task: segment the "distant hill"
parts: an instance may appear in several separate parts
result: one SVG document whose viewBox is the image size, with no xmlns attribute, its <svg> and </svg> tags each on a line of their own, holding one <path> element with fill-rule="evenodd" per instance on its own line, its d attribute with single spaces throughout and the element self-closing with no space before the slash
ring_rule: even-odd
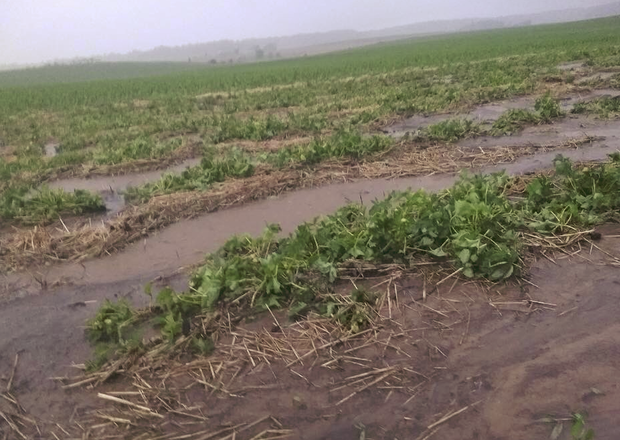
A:
<svg viewBox="0 0 620 440">
<path fill-rule="evenodd" d="M 566 22 L 620 15 L 620 1 L 605 5 L 540 13 L 501 17 L 492 19 L 469 19 L 434 21 L 363 32 L 350 30 L 345 30 L 322 33 L 302 34 L 293 36 L 252 39 L 238 41 L 228 40 L 171 47 L 163 46 L 146 51 L 135 51 L 125 54 L 109 54 L 96 58 L 102 61 L 114 62 L 119 61 L 170 61 L 212 63 L 238 63 L 307 55 L 322 53 L 350 48 L 407 37 L 510 27 L 516 27 L 548 23 Z"/>
<path fill-rule="evenodd" d="M 480 18 L 423 22 L 409 25 L 369 31 L 344 30 L 321 33 L 302 34 L 291 36 L 278 36 L 270 38 L 250 39 L 237 41 L 226 40 L 169 47 L 162 46 L 146 51 L 134 51 L 123 54 L 112 53 L 85 59 L 57 60 L 56 63 L 79 64 L 99 61 L 108 62 L 183 62 L 221 64 L 241 63 L 318 54 L 411 37 L 468 31 L 527 26 L 539 24 L 567 22 L 620 15 L 620 1 L 605 5 L 532 14 L 527 14 L 494 18 Z M 10 69 L 18 66 L 5 66 L 4 69 Z"/>
</svg>

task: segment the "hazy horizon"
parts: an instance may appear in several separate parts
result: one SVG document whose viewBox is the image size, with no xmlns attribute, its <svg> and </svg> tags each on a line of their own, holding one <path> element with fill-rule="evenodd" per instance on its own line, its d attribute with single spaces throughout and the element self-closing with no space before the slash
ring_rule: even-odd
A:
<svg viewBox="0 0 620 440">
<path fill-rule="evenodd" d="M 117 0 L 97 1 L 87 4 L 82 0 L 56 0 L 53 6 L 42 0 L 0 0 L 0 65 L 37 63 L 51 60 L 93 56 L 109 53 L 125 53 L 134 50 L 146 50 L 159 46 L 173 46 L 229 39 L 235 40 L 270 37 L 339 30 L 355 30 L 362 31 L 431 21 L 471 18 L 490 18 L 593 6 L 608 4 L 612 0 L 550 0 L 546 2 L 524 0 L 507 3 L 503 0 L 483 0 L 472 2 L 456 0 L 352 0 L 303 2 L 298 0 L 179 0 L 174 2 L 137 0 Z"/>
</svg>

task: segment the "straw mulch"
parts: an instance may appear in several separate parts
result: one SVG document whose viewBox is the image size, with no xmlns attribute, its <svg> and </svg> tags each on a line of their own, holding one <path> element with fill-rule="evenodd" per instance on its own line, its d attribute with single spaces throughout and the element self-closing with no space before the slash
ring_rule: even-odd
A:
<svg viewBox="0 0 620 440">
<path fill-rule="evenodd" d="M 39 227 L 25 230 L 20 228 L 0 238 L 0 266 L 6 270 L 14 270 L 46 262 L 71 261 L 111 254 L 154 231 L 183 219 L 188 219 L 198 215 L 280 194 L 292 190 L 360 179 L 393 178 L 454 173 L 462 169 L 477 168 L 511 162 L 520 157 L 557 149 L 577 146 L 591 141 L 591 137 L 557 145 L 490 148 L 486 150 L 464 150 L 454 146 L 432 146 L 425 149 L 403 142 L 389 152 L 380 154 L 360 163 L 337 161 L 326 162 L 313 169 L 306 168 L 275 170 L 265 167 L 258 169 L 255 175 L 244 179 L 235 179 L 216 185 L 208 191 L 178 193 L 156 197 L 144 204 L 127 208 L 116 217 L 99 224 L 90 222 L 72 227 L 63 226 Z"/>
</svg>

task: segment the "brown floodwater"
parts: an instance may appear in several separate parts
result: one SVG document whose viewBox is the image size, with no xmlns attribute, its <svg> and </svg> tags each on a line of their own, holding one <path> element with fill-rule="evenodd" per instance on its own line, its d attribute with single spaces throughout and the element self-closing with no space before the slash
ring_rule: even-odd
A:
<svg viewBox="0 0 620 440">
<path fill-rule="evenodd" d="M 69 263 L 40 268 L 37 272 L 50 284 L 57 282 L 70 282 L 76 284 L 105 283 L 117 282 L 138 276 L 145 277 L 169 274 L 179 268 L 196 263 L 206 254 L 215 251 L 233 235 L 246 233 L 257 236 L 270 223 L 280 223 L 284 235 L 293 232 L 297 226 L 318 216 L 332 213 L 340 207 L 350 202 L 362 202 L 367 204 L 384 197 L 392 191 L 423 189 L 427 191 L 439 191 L 452 185 L 457 177 L 453 174 L 406 178 L 363 180 L 292 191 L 282 195 L 202 215 L 193 219 L 180 221 L 126 247 L 124 251 L 107 257 L 89 260 L 79 263 Z M 558 150 L 520 158 L 513 162 L 475 170 L 486 174 L 504 170 L 510 174 L 526 174 L 549 168 L 557 154 L 561 154 L 575 161 L 594 161 L 603 160 L 611 153 L 620 149 L 620 138 L 612 141 L 597 141 L 583 148 Z M 9 274 L 6 281 L 14 286 L 9 296 L 22 296 L 38 290 L 38 284 L 32 281 L 31 274 Z"/>
<path fill-rule="evenodd" d="M 431 125 L 451 119 L 456 118 L 469 119 L 484 124 L 492 124 L 505 112 L 513 109 L 534 110 L 536 97 L 532 96 L 525 96 L 479 106 L 468 112 L 462 113 L 450 113 L 428 116 L 428 117 L 417 115 L 388 127 L 382 131 L 396 138 L 400 138 Z M 599 89 L 587 92 L 570 94 L 560 100 L 560 107 L 566 112 L 570 112 L 575 104 L 585 102 L 605 96 L 615 97 L 620 96 L 620 90 L 610 89 Z"/>
</svg>

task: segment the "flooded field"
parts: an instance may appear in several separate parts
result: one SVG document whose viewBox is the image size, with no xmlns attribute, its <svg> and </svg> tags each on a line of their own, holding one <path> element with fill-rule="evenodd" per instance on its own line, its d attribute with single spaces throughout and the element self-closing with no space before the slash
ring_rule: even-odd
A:
<svg viewBox="0 0 620 440">
<path fill-rule="evenodd" d="M 620 395 L 613 367 L 619 361 L 620 232 L 617 223 L 620 164 L 609 156 L 620 152 L 620 75 L 617 64 L 618 18 L 574 24 L 465 34 L 458 36 L 366 48 L 336 55 L 191 71 L 161 78 L 45 86 L 25 100 L 24 90 L 7 89 L 0 127 L 0 324 L 0 436 L 3 440 L 128 438 L 145 440 L 392 439 L 435 440 L 569 438 L 576 419 L 583 417 L 599 438 L 617 438 Z"/>
</svg>

